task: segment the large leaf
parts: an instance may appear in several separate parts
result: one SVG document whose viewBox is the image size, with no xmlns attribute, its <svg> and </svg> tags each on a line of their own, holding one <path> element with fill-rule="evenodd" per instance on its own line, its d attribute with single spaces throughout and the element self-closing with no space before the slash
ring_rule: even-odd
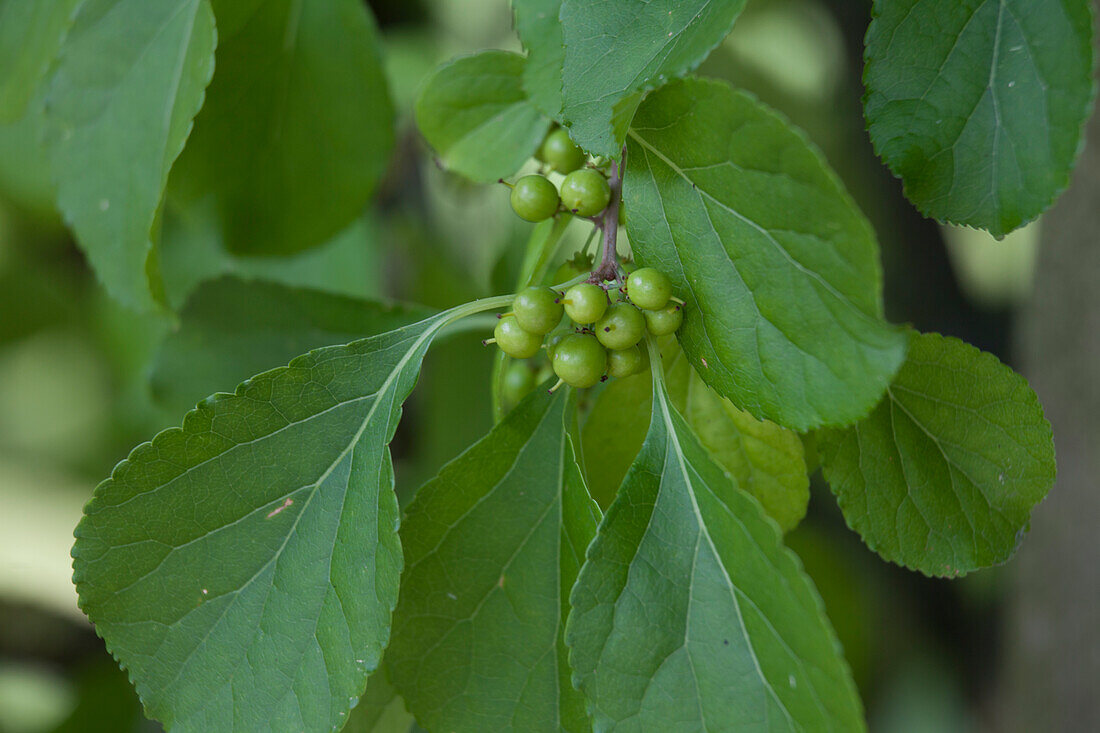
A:
<svg viewBox="0 0 1100 733">
<path fill-rule="evenodd" d="M 82 4 L 61 52 L 46 108 L 50 127 L 49 148 L 58 189 L 58 205 L 97 275 L 114 298 L 130 306 L 148 308 L 155 303 L 149 287 L 160 288 L 147 274 L 152 230 L 170 168 L 184 146 L 213 70 L 215 37 L 214 20 L 208 0 L 88 0 Z"/>
<path fill-rule="evenodd" d="M 522 81 L 523 89 L 535 107 L 555 119 L 559 118 L 561 109 L 562 67 L 565 53 L 562 38 L 562 29 L 559 17 L 562 0 L 512 0 L 515 17 L 516 31 L 528 53 Z"/>
<path fill-rule="evenodd" d="M 672 402 L 690 426 L 701 443 L 719 465 L 731 474 L 738 486 L 761 502 L 765 512 L 777 522 L 784 533 L 792 529 L 805 517 L 809 500 L 809 480 L 803 444 L 798 434 L 769 421 L 761 421 L 737 407 L 705 385 L 697 373 L 688 364 L 680 349 L 671 346 L 672 359 L 666 362 L 666 379 Z"/>
<path fill-rule="evenodd" d="M 418 127 L 438 155 L 444 167 L 478 182 L 487 183 L 513 175 L 535 152 L 551 123 L 528 99 L 521 85 L 526 62 L 523 56 L 503 51 L 484 51 L 473 55 L 461 57 L 439 68 L 427 81 L 417 101 L 415 110 Z"/>
<path fill-rule="evenodd" d="M 171 178 L 172 193 L 186 206 L 208 199 L 218 214 L 229 250 L 253 253 L 287 253 L 319 245 L 348 225 L 364 208 L 386 166 L 394 140 L 393 112 L 379 55 L 377 34 L 365 3 L 355 0 L 308 1 L 292 0 L 214 0 L 220 35 L 216 76 L 209 89 L 207 103 L 196 120 L 194 133 Z"/>
<path fill-rule="evenodd" d="M 955 576 L 1004 561 L 1012 554 L 1028 526 L 1030 511 L 1049 491 L 1056 473 L 1051 429 L 1037 398 L 1024 379 L 990 355 L 956 339 L 933 334 L 912 334 L 908 359 L 880 404 L 868 418 L 849 428 L 819 432 L 819 450 L 824 471 L 848 522 L 870 547 L 885 558 L 931 575 Z"/>
<path fill-rule="evenodd" d="M 876 0 L 867 42 L 865 115 L 876 151 L 904 183 L 906 195 L 926 216 L 987 229 L 999 237 L 1041 214 L 1067 185 L 1071 169 L 1083 142 L 1083 125 L 1092 108 L 1092 23 L 1088 0 Z"/>
<path fill-rule="evenodd" d="M 133 451 L 96 490 L 75 533 L 74 577 L 81 604 L 114 655 L 127 668 L 149 714 L 176 731 L 283 729 L 321 731 L 341 725 L 375 668 L 389 635 L 391 611 L 396 602 L 401 559 L 389 443 L 432 337 L 466 308 L 351 344 L 317 350 L 241 384 L 234 394 L 215 394 L 186 416 L 182 428 L 168 430 Z"/>
<path fill-rule="evenodd" d="M 593 154 L 619 157 L 627 124 L 643 93 L 697 67 L 728 33 L 745 4 L 745 0 L 653 0 L 645 3 L 631 0 L 592 2 L 588 0 L 562 0 L 560 14 L 564 48 L 562 75 L 562 116 L 574 141 Z"/>
<path fill-rule="evenodd" d="M 0 0 L 0 123 L 13 122 L 24 115 L 39 83 L 45 75 L 59 49 L 64 36 L 69 29 L 78 0 Z"/>
<path fill-rule="evenodd" d="M 825 424 L 846 424 L 866 415 L 878 401 L 904 358 L 906 336 L 881 320 L 881 277 L 877 246 L 871 228 L 817 152 L 799 131 L 749 96 L 718 82 L 691 79 L 674 83 L 651 95 L 640 108 L 629 137 L 624 196 L 631 244 L 639 261 L 667 272 L 687 306 L 679 338 L 689 360 L 707 384 L 755 416 L 801 431 Z"/>
<path fill-rule="evenodd" d="M 429 316 L 432 312 L 427 308 L 369 301 L 273 283 L 244 281 L 231 276 L 206 283 L 196 290 L 181 313 L 179 325 L 161 344 L 152 366 L 151 383 L 156 400 L 172 411 L 184 412 L 204 396 L 236 384 L 254 374 L 285 364 L 297 355 L 326 345 L 344 343 L 399 328 Z"/>
<path fill-rule="evenodd" d="M 588 496 L 564 427 L 570 414 L 567 389 L 553 396 L 537 389 L 483 439 L 444 468 L 437 477 L 419 490 L 402 528 L 406 567 L 386 661 L 397 687 L 420 722 L 428 729 L 454 731 L 590 731 L 581 695 L 571 685 L 563 637 L 569 595 L 600 512 Z"/>
<path fill-rule="evenodd" d="M 368 678 L 367 688 L 348 718 L 347 724 L 342 730 L 346 733 L 408 733 L 414 726 L 413 716 L 407 712 L 403 699 L 398 695 L 386 676 L 386 671 L 383 665 Z"/>
<path fill-rule="evenodd" d="M 783 547 L 775 524 L 766 520 L 759 504 L 737 488 L 697 442 L 658 380 L 653 391 L 654 412 L 649 434 L 616 499 L 603 520 L 571 596 L 572 609 L 566 637 L 577 684 L 586 694 L 596 730 L 662 731 L 777 730 L 851 731 L 863 729 L 858 696 L 816 592 L 792 552 Z"/>
</svg>

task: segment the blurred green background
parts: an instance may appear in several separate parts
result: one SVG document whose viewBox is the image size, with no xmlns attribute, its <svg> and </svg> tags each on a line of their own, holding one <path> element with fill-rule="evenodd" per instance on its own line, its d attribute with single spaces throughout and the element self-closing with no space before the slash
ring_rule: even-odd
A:
<svg viewBox="0 0 1100 733">
<path fill-rule="evenodd" d="M 870 0 L 752 0 L 732 33 L 700 70 L 749 89 L 807 131 L 839 173 L 879 233 L 885 273 L 887 309 L 892 320 L 965 338 L 1031 377 L 1054 425 L 1062 478 L 1038 514 L 1017 562 L 952 582 L 927 579 L 880 561 L 847 529 L 827 489 L 816 476 L 809 517 L 789 538 L 820 590 L 862 692 L 872 730 L 891 732 L 1005 730 L 1100 730 L 1092 689 L 1100 686 L 1100 583 L 1094 539 L 1100 513 L 1092 488 L 1100 445 L 1097 369 L 1100 299 L 1093 293 L 1100 266 L 1096 236 L 1100 206 L 1100 164 L 1091 148 L 1080 166 L 1074 187 L 1045 219 L 999 242 L 972 230 L 946 229 L 917 215 L 869 147 L 860 109 L 862 37 L 870 16 Z M 0 732 L 157 730 L 143 717 L 133 692 L 76 606 L 68 562 L 73 529 L 93 488 L 133 446 L 178 421 L 199 396 L 153 384 L 150 375 L 162 340 L 179 322 L 164 315 L 137 315 L 114 304 L 98 286 L 57 215 L 38 137 L 34 106 L 25 119 L 0 127 Z M 438 307 L 510 290 L 529 227 L 511 214 L 503 188 L 471 186 L 437 169 L 412 124 L 410 109 L 421 81 L 439 61 L 485 47 L 520 51 L 506 0 L 382 0 L 370 3 L 383 30 L 391 89 L 398 113 L 399 142 L 381 192 L 363 217 L 329 244 L 286 261 L 221 257 L 220 272 L 362 296 L 381 296 Z M 447 340 L 432 351 L 393 445 L 399 493 L 405 496 L 490 427 L 488 379 L 491 355 L 471 333 Z M 170 296 L 181 306 L 198 276 Z M 212 246 L 198 230 L 187 241 L 198 249 Z M 174 363 L 180 374 L 203 366 Z M 175 261 L 185 269 L 189 250 Z"/>
</svg>

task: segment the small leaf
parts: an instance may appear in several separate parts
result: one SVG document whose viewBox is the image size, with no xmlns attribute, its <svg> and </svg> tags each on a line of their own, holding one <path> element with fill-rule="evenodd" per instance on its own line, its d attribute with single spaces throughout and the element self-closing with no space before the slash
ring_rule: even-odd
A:
<svg viewBox="0 0 1100 733">
<path fill-rule="evenodd" d="M 906 334 L 881 320 L 881 277 L 877 247 L 871 228 L 817 152 L 800 132 L 754 99 L 719 82 L 691 79 L 675 82 L 651 95 L 641 106 L 629 136 L 624 191 L 631 244 L 640 263 L 666 271 L 687 303 L 679 339 L 691 364 L 710 387 L 753 415 L 796 430 L 850 423 L 871 411 L 904 359 Z"/>
<path fill-rule="evenodd" d="M 616 499 L 603 520 L 571 596 L 572 610 L 566 634 L 575 681 L 586 694 L 596 730 L 676 731 L 683 730 L 863 730 L 860 702 L 818 595 L 793 554 L 782 546 L 775 524 L 766 521 L 759 504 L 737 488 L 700 446 L 659 382 L 654 387 L 654 412 L 649 434 Z"/>
<path fill-rule="evenodd" d="M 562 0 L 511 0 L 516 18 L 516 31 L 528 53 L 522 81 L 523 89 L 535 107 L 551 118 L 559 119 L 561 108 L 562 68 L 564 56 L 561 25 L 558 19 Z"/>
<path fill-rule="evenodd" d="M 928 574 L 952 577 L 1005 561 L 1014 551 L 1028 526 L 1030 511 L 1048 492 L 1056 476 L 1052 432 L 1037 398 L 1024 379 L 990 355 L 954 338 L 912 333 L 908 358 L 881 403 L 870 416 L 850 428 L 818 432 L 818 445 L 825 477 L 832 487 L 848 523 L 870 547 L 886 559 Z"/>
<path fill-rule="evenodd" d="M 1087 0 L 875 0 L 873 20 L 867 35 L 865 116 L 876 151 L 905 185 L 905 194 L 925 216 L 983 228 L 1000 237 L 1040 215 L 1068 185 L 1070 172 L 1083 143 L 1083 127 L 1091 111 L 1094 93 L 1091 11 Z"/>
<path fill-rule="evenodd" d="M 213 2 L 220 35 L 215 76 L 205 106 L 195 122 L 195 131 L 173 174 L 170 189 L 173 198 L 185 208 L 212 202 L 224 233 L 225 245 L 230 251 L 257 254 L 285 254 L 320 245 L 351 223 L 363 211 L 387 165 L 394 140 L 393 111 L 381 62 L 378 36 L 366 4 L 357 0 L 306 2 L 299 0 L 258 0 L 248 3 L 220 0 Z"/>
<path fill-rule="evenodd" d="M 477 182 L 488 183 L 514 174 L 536 151 L 551 123 L 530 103 L 522 87 L 525 59 L 517 54 L 501 51 L 484 51 L 473 55 L 461 57 L 442 66 L 427 80 L 416 104 L 416 120 L 421 133 L 439 156 L 444 167 Z"/>
<path fill-rule="evenodd" d="M 396 685 L 421 723 L 428 729 L 454 731 L 518 730 L 527 731 L 590 731 L 581 695 L 571 686 L 563 638 L 569 594 L 600 513 L 588 496 L 565 431 L 570 411 L 565 389 L 552 396 L 537 389 L 484 438 L 447 466 L 418 492 L 402 528 L 406 567 L 386 661 Z"/>
<path fill-rule="evenodd" d="M 160 287 L 146 275 L 152 245 L 151 232 L 171 166 L 183 148 L 214 69 L 215 22 L 207 0 L 88 0 L 82 4 L 59 57 L 47 105 L 49 129 L 48 146 L 58 190 L 58 205 L 96 274 L 111 295 L 130 307 L 151 308 L 155 302 L 151 290 Z"/>
<path fill-rule="evenodd" d="M 46 74 L 60 47 L 63 39 L 72 23 L 74 11 L 80 0 L 0 0 L 0 123 L 14 122 L 24 115 L 40 82 Z"/>
<path fill-rule="evenodd" d="M 562 0 L 560 14 L 564 48 L 562 79 L 562 115 L 575 142 L 592 154 L 619 158 L 629 120 L 643 93 L 664 84 L 667 80 L 695 69 L 728 33 L 745 4 L 745 0 L 654 0 L 642 3 L 629 0 L 614 0 L 599 3 L 586 0 Z M 613 125 L 613 115 L 620 121 Z"/>
<path fill-rule="evenodd" d="M 731 475 L 737 485 L 760 501 L 766 513 L 776 520 L 783 532 L 788 532 L 799 524 L 806 514 L 809 498 L 809 480 L 802 442 L 798 434 L 768 421 L 759 421 L 707 387 L 683 357 L 682 351 L 674 347 L 675 353 L 671 363 L 666 365 L 666 378 L 673 403 L 715 461 Z"/>
<path fill-rule="evenodd" d="M 387 642 L 401 564 L 397 506 L 388 446 L 431 339 L 466 308 L 348 345 L 317 350 L 241 384 L 234 394 L 215 394 L 186 416 L 182 429 L 171 429 L 136 448 L 97 489 L 76 532 L 73 575 L 81 604 L 114 655 L 127 668 L 148 713 L 175 731 L 286 729 L 321 732 L 340 725 L 360 695 Z"/>
<path fill-rule="evenodd" d="M 231 276 L 203 284 L 191 297 L 181 313 L 179 326 L 164 339 L 153 361 L 151 379 L 153 393 L 158 402 L 173 411 L 185 411 L 204 396 L 291 360 L 295 356 L 326 345 L 343 343 L 392 330 L 431 316 L 431 310 L 423 307 L 380 303 L 272 283 L 243 281 Z"/>
</svg>

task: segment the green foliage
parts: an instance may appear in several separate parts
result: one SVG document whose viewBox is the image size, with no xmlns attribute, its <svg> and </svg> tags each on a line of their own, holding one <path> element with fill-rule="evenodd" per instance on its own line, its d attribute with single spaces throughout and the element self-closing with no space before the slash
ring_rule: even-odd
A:
<svg viewBox="0 0 1100 733">
<path fill-rule="evenodd" d="M 317 350 L 240 385 L 235 393 L 214 395 L 186 416 L 182 429 L 168 430 L 135 450 L 96 491 L 75 534 L 74 577 L 81 605 L 114 655 L 127 667 L 149 713 L 176 730 L 249 729 L 270 726 L 313 730 L 338 726 L 361 692 L 388 639 L 401 562 L 389 444 L 429 343 L 454 315 L 446 313 L 410 326 L 345 346 Z"/>
<path fill-rule="evenodd" d="M 718 83 L 694 79 L 673 83 L 652 94 L 641 107 L 629 136 L 624 197 L 631 211 L 629 234 L 638 261 L 667 273 L 688 304 L 679 338 L 687 356 L 707 384 L 753 415 L 798 430 L 850 422 L 865 415 L 878 401 L 904 358 L 905 334 L 881 320 L 880 274 L 876 243 L 871 228 L 813 147 L 781 118 L 745 94 Z"/>
<path fill-rule="evenodd" d="M 904 181 L 906 195 L 926 217 L 983 228 L 1000 237 L 1040 215 L 1067 185 L 1075 159 L 1083 144 L 1083 126 L 1091 111 L 1094 95 L 1091 11 L 1089 0 L 876 0 L 867 42 L 865 111 L 872 141 L 883 160 Z"/>
<path fill-rule="evenodd" d="M 226 277 L 203 284 L 192 296 L 180 315 L 180 326 L 169 335 L 156 354 L 150 379 L 154 395 L 161 404 L 174 411 L 185 412 L 203 397 L 226 385 L 240 383 L 250 376 L 285 364 L 301 353 L 332 344 L 344 343 L 393 330 L 428 317 L 432 312 L 425 307 L 380 303 L 271 283 Z"/>
<path fill-rule="evenodd" d="M 173 161 L 180 155 L 213 72 L 215 37 L 214 19 L 208 0 L 87 0 L 82 3 L 60 54 L 50 90 L 48 147 L 58 188 L 58 205 L 97 274 L 110 294 L 130 307 L 151 308 L 160 289 L 156 263 L 150 263 L 154 223 Z"/>
<path fill-rule="evenodd" d="M 822 466 L 848 522 L 870 547 L 885 558 L 927 574 L 952 577 L 1005 561 L 1014 551 L 1027 528 L 1031 509 L 1044 497 L 1055 479 L 1055 461 L 1051 430 L 1037 398 L 1024 380 L 990 355 L 956 339 L 913 332 L 908 359 L 875 412 L 852 427 L 818 433 Z"/>
<path fill-rule="evenodd" d="M 295 0 L 255 0 L 249 4 L 232 0 L 213 1 L 218 24 L 217 70 L 192 136 L 172 175 L 171 194 L 181 204 L 191 206 L 201 201 L 212 204 L 229 251 L 264 254 L 293 252 L 322 244 L 358 217 L 387 165 L 394 137 L 393 117 L 373 23 L 364 3 L 354 0 L 303 2 Z"/>
<path fill-rule="evenodd" d="M 527 52 L 527 64 L 523 73 L 523 88 L 534 106 L 550 117 L 560 121 L 561 101 L 561 72 L 564 56 L 562 41 L 562 27 L 558 19 L 562 0 L 513 0 L 516 30 Z"/>
<path fill-rule="evenodd" d="M 582 697 L 570 683 L 563 636 L 569 595 L 599 518 L 599 510 L 589 498 L 565 430 L 572 409 L 565 389 L 552 396 L 538 389 L 482 440 L 448 465 L 418 492 L 402 528 L 406 564 L 391 645 L 385 657 L 396 685 L 421 723 L 431 729 L 469 731 L 516 729 L 526 731 L 589 731 Z M 456 671 L 455 659 L 468 660 Z"/>
<path fill-rule="evenodd" d="M 664 84 L 668 79 L 693 70 L 728 33 L 746 0 L 657 0 L 641 3 L 624 0 L 596 3 L 585 0 L 562 0 L 560 13 L 564 50 L 562 70 L 562 117 L 574 140 L 590 153 L 615 158 L 620 156 L 624 135 L 644 92 Z"/>
<path fill-rule="evenodd" d="M 530 103 L 521 84 L 526 61 L 522 56 L 502 51 L 486 51 L 457 59 L 439 68 L 426 82 L 416 105 L 416 120 L 422 134 L 438 155 L 443 166 L 477 182 L 487 183 L 513 174 L 536 152 L 551 122 Z"/>
<path fill-rule="evenodd" d="M 13 122 L 24 115 L 39 83 L 46 73 L 58 50 L 71 24 L 74 12 L 80 0 L 37 0 L 33 3 L 22 0 L 1 0 L 0 5 L 0 123 Z"/>
<path fill-rule="evenodd" d="M 601 525 L 572 594 L 567 639 L 576 682 L 587 696 L 596 729 L 653 730 L 709 729 L 860 730 L 863 726 L 855 688 L 817 595 L 793 554 L 782 546 L 775 525 L 766 521 L 759 505 L 740 490 L 699 445 L 687 424 L 671 405 L 661 379 L 654 382 L 653 418 L 645 443 Z"/>
</svg>

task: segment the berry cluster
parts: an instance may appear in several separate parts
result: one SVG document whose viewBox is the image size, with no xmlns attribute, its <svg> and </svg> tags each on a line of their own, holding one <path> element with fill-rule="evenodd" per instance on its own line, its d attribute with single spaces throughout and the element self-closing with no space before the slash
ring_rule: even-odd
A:
<svg viewBox="0 0 1100 733">
<path fill-rule="evenodd" d="M 647 333 L 662 337 L 675 332 L 682 323 L 682 302 L 672 297 L 672 284 L 667 276 L 654 268 L 641 268 L 629 274 L 622 289 L 612 291 L 614 298 L 600 285 L 588 282 L 573 285 L 562 294 L 546 286 L 531 286 L 516 295 L 511 313 L 501 315 L 492 338 L 484 343 L 495 343 L 506 354 L 517 359 L 528 359 L 537 355 L 544 346 L 553 372 L 562 383 L 579 388 L 590 387 L 609 377 L 626 377 L 644 370 L 648 362 L 645 348 L 640 343 Z M 505 386 L 511 391 L 522 389 L 523 373 L 510 371 L 505 378 L 518 384 Z"/>
<path fill-rule="evenodd" d="M 537 174 L 527 175 L 512 184 L 511 205 L 517 215 L 530 222 L 542 221 L 561 211 L 566 211 L 582 217 L 592 217 L 601 213 L 610 202 L 611 192 L 607 178 L 598 170 L 584 166 L 587 158 L 583 150 L 574 144 L 564 129 L 556 128 L 546 136 L 536 156 L 548 168 L 564 175 L 559 191 L 547 177 Z"/>
</svg>

